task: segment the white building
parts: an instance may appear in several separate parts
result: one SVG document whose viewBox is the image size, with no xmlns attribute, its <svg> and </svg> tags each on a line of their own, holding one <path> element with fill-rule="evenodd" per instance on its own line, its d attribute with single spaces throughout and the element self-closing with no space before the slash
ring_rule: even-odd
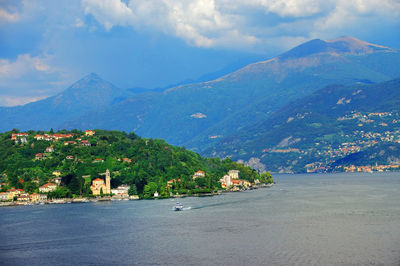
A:
<svg viewBox="0 0 400 266">
<path fill-rule="evenodd" d="M 48 183 L 40 187 L 39 188 L 39 192 L 44 193 L 51 192 L 57 189 L 57 185 L 53 183 Z"/>
<path fill-rule="evenodd" d="M 234 181 L 232 180 L 238 180 L 239 178 L 239 170 L 230 170 L 227 175 L 223 176 L 219 181 L 221 184 L 223 188 L 229 188 L 233 186 L 234 185 Z"/>
<path fill-rule="evenodd" d="M 8 192 L 0 192 L 0 199 L 1 201 L 5 201 L 9 199 L 8 193 L 9 194 Z"/>
<path fill-rule="evenodd" d="M 128 192 L 130 188 L 130 186 L 128 185 L 120 185 L 120 186 L 114 189 L 111 189 L 111 193 L 116 196 L 124 197 L 128 197 Z"/>
<path fill-rule="evenodd" d="M 228 175 L 233 179 L 239 179 L 239 172 L 241 171 L 237 170 L 230 170 L 229 172 L 228 170 Z"/>
</svg>

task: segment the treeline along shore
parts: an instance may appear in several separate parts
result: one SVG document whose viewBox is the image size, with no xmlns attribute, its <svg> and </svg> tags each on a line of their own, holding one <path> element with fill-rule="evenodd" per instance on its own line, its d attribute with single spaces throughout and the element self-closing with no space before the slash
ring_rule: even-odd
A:
<svg viewBox="0 0 400 266">
<path fill-rule="evenodd" d="M 230 159 L 206 158 L 184 148 L 172 146 L 163 140 L 142 138 L 133 133 L 127 133 L 119 131 L 96 130 L 48 131 L 34 131 L 20 132 L 15 129 L 9 132 L 0 133 L 0 199 L 3 205 L 43 203 L 62 203 L 104 200 L 119 200 L 164 198 L 190 196 L 215 195 L 227 191 L 238 191 L 257 188 L 273 183 L 273 179 L 269 172 L 261 173 L 245 165 L 235 162 Z"/>
</svg>

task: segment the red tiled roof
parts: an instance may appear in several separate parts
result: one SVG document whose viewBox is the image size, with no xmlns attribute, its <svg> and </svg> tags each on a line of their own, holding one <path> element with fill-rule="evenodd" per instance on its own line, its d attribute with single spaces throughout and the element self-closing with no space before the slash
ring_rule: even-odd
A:
<svg viewBox="0 0 400 266">
<path fill-rule="evenodd" d="M 42 188 L 50 186 L 58 186 L 56 184 L 52 183 L 48 183 L 44 184 L 42 187 L 41 185 Z"/>
</svg>

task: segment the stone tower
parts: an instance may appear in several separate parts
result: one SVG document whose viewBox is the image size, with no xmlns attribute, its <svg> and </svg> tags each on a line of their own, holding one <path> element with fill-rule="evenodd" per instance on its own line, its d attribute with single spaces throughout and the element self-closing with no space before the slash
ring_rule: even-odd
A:
<svg viewBox="0 0 400 266">
<path fill-rule="evenodd" d="M 106 173 L 106 191 L 103 192 L 106 194 L 111 194 L 110 183 L 110 172 L 107 168 Z"/>
</svg>

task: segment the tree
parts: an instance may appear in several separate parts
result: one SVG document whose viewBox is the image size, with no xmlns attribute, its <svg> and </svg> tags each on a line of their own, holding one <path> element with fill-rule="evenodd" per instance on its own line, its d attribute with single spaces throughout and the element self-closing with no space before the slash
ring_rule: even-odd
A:
<svg viewBox="0 0 400 266">
<path fill-rule="evenodd" d="M 272 175 L 268 172 L 264 173 L 262 173 L 259 178 L 260 182 L 263 183 L 273 183 L 273 179 Z"/>
<path fill-rule="evenodd" d="M 81 195 L 82 193 L 82 178 L 78 178 L 77 176 L 72 176 L 68 185 L 68 187 L 73 194 L 77 195 Z"/>
<path fill-rule="evenodd" d="M 29 193 L 31 193 L 35 192 L 36 189 L 37 191 L 37 184 L 33 182 L 25 182 L 25 191 Z"/>
<path fill-rule="evenodd" d="M 154 194 L 157 190 L 158 186 L 155 182 L 150 182 L 150 183 L 144 186 L 144 198 L 152 198 Z"/>
<path fill-rule="evenodd" d="M 139 194 L 137 192 L 137 188 L 135 184 L 131 184 L 129 189 L 128 192 L 129 195 L 135 195 Z"/>
</svg>

